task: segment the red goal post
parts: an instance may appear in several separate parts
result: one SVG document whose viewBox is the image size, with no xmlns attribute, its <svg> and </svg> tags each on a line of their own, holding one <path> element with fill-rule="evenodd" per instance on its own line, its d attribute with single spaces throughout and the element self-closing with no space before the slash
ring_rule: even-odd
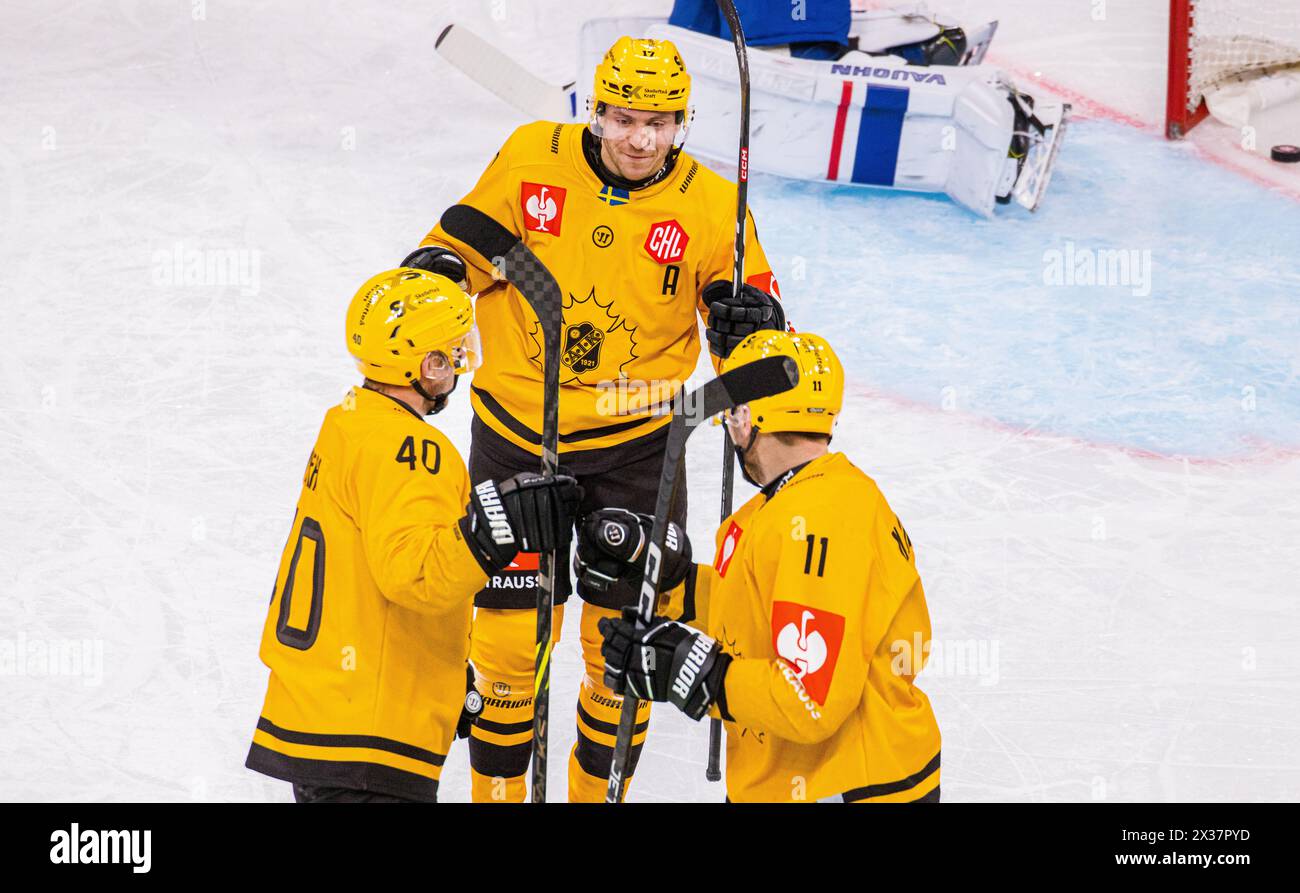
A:
<svg viewBox="0 0 1300 893">
<path fill-rule="evenodd" d="M 1189 96 L 1191 61 L 1191 33 L 1193 21 L 1194 0 L 1170 0 L 1170 18 L 1166 136 L 1170 139 L 1179 139 L 1208 115 L 1204 100 L 1200 101 L 1193 110 L 1189 110 Z"/>
<path fill-rule="evenodd" d="M 1203 95 L 1208 91 L 1243 74 L 1276 70 L 1300 64 L 1300 0 L 1170 0 L 1166 135 L 1171 139 L 1180 139 L 1208 115 Z"/>
</svg>

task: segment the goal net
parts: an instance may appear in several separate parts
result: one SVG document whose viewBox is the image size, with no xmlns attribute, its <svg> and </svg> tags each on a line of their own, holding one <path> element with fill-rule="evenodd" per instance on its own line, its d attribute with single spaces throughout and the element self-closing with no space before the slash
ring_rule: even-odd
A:
<svg viewBox="0 0 1300 893">
<path fill-rule="evenodd" d="M 1245 77 L 1274 74 L 1300 65 L 1300 0 L 1171 0 L 1171 16 L 1168 119 L 1169 137 L 1180 137 L 1205 116 L 1204 100 L 1207 94 Z"/>
</svg>

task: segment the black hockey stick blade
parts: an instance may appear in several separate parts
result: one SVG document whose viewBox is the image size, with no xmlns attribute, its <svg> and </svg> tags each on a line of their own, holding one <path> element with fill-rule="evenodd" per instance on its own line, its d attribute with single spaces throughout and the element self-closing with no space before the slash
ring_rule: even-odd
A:
<svg viewBox="0 0 1300 893">
<path fill-rule="evenodd" d="M 660 582 L 661 560 L 667 536 L 669 515 L 678 484 L 678 472 L 686 441 L 704 421 L 734 406 L 785 392 L 796 386 L 800 377 L 795 360 L 785 356 L 771 356 L 745 364 L 711 380 L 696 390 L 679 394 L 674 403 L 674 414 L 668 433 L 652 531 L 638 601 L 638 625 L 643 627 L 652 622 Z M 606 803 L 622 803 L 639 699 L 625 694 L 620 711 L 620 718 L 607 789 Z"/>
<path fill-rule="evenodd" d="M 558 416 L 560 345 L 563 325 L 563 295 L 555 278 L 538 257 L 513 233 L 493 218 L 478 209 L 462 204 L 446 209 L 440 221 L 445 231 L 477 252 L 519 291 L 538 317 L 543 336 L 543 416 L 541 472 L 554 475 L 558 467 Z M 557 551 L 551 551 L 540 556 L 538 581 L 534 713 L 532 748 L 532 802 L 545 802 L 548 752 L 549 682 L 555 577 L 558 560 Z"/>
<path fill-rule="evenodd" d="M 459 204 L 445 210 L 440 222 L 445 232 L 469 246 L 497 269 L 502 277 L 516 287 L 538 316 L 543 333 L 545 356 L 550 357 L 553 351 L 558 358 L 561 331 L 563 327 L 563 294 L 555 278 L 541 261 L 514 233 L 485 213 L 471 206 Z"/>
<path fill-rule="evenodd" d="M 793 359 L 783 356 L 769 356 L 743 365 L 718 377 L 715 381 L 722 383 L 726 391 L 728 402 L 718 411 L 781 393 L 791 389 L 798 384 L 799 376 L 797 365 Z"/>
<path fill-rule="evenodd" d="M 638 603 L 639 623 L 649 624 L 653 618 L 656 597 L 659 591 L 660 558 L 667 535 L 668 521 L 685 443 L 692 433 L 707 420 L 734 406 L 785 392 L 795 387 L 799 379 L 798 365 L 791 357 L 776 355 L 750 362 L 728 371 L 690 392 L 680 392 L 674 402 L 674 416 L 669 426 L 652 530 Z"/>
</svg>

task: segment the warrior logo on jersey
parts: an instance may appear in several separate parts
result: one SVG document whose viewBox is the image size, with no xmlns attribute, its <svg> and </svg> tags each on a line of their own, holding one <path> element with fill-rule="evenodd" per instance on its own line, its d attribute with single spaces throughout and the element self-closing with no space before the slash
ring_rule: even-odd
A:
<svg viewBox="0 0 1300 893">
<path fill-rule="evenodd" d="M 625 377 L 624 369 L 636 356 L 636 326 L 630 326 L 614 309 L 614 301 L 603 302 L 597 297 L 594 286 L 587 296 L 581 299 L 569 292 L 563 305 L 565 325 L 561 359 L 561 384 L 578 383 L 591 386 Z M 541 369 L 542 346 L 540 326 L 535 323 L 530 335 L 536 348 L 530 359 Z"/>
<path fill-rule="evenodd" d="M 562 215 L 566 196 L 565 188 L 533 183 L 525 181 L 521 185 L 521 205 L 524 215 L 524 224 L 526 230 L 559 236 L 561 232 Z"/>
<path fill-rule="evenodd" d="M 744 531 L 733 521 L 729 526 L 726 534 L 718 549 L 715 559 L 714 567 L 721 577 L 725 577 L 731 561 L 736 551 L 740 539 Z"/>
<path fill-rule="evenodd" d="M 660 264 L 669 264 L 681 262 L 690 237 L 675 219 L 652 224 L 644 245 L 646 252 Z"/>
<path fill-rule="evenodd" d="M 792 602 L 774 601 L 772 607 L 772 641 L 776 653 L 792 668 L 810 697 L 824 707 L 843 639 L 845 619 L 842 615 Z"/>
</svg>

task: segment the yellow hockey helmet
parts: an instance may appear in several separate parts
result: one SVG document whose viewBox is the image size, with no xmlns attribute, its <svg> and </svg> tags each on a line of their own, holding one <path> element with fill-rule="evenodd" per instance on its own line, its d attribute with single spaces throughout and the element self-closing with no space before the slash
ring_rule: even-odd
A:
<svg viewBox="0 0 1300 893">
<path fill-rule="evenodd" d="M 412 268 L 399 268 L 381 273 L 368 280 L 353 297 L 347 312 L 346 327 L 347 347 L 361 373 L 371 380 L 392 385 L 409 385 L 419 380 L 422 361 L 430 353 L 443 353 L 457 376 L 478 367 L 482 359 L 471 298 L 447 277 Z"/>
<path fill-rule="evenodd" d="M 799 382 L 794 388 L 783 393 L 753 401 L 748 404 L 752 423 L 763 433 L 789 432 L 830 434 L 843 402 L 844 380 L 843 367 L 825 338 L 811 333 L 792 333 L 776 330 L 764 330 L 752 334 L 736 346 L 722 365 L 723 373 L 746 363 L 770 356 L 788 356 L 796 361 L 799 371 Z"/>
<path fill-rule="evenodd" d="M 596 68 L 592 98 L 594 107 L 602 103 L 642 111 L 672 111 L 685 113 L 688 108 L 691 79 L 676 47 L 671 41 L 623 36 L 616 41 Z"/>
</svg>

